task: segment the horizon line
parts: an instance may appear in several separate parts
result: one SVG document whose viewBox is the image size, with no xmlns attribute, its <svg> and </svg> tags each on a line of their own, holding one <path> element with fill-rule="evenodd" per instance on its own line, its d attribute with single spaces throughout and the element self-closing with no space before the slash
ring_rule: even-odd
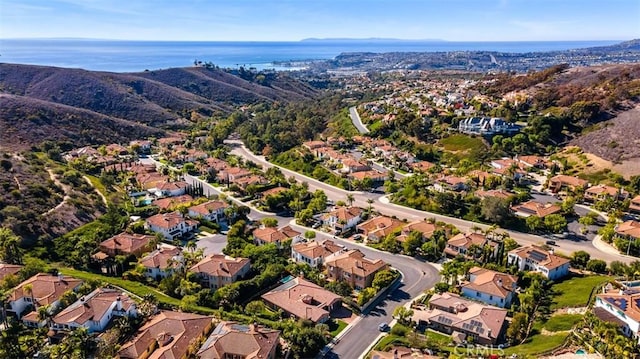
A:
<svg viewBox="0 0 640 359">
<path fill-rule="evenodd" d="M 358 41 L 364 42 L 365 41 L 390 42 L 396 41 L 409 42 L 429 42 L 472 43 L 499 43 L 538 42 L 624 42 L 636 40 L 640 38 L 622 39 L 604 39 L 570 40 L 457 40 L 435 39 L 413 39 L 391 38 L 372 37 L 366 38 L 307 38 L 295 40 L 168 40 L 130 39 L 106 38 L 63 37 L 16 37 L 6 38 L 0 37 L 0 41 L 7 40 L 40 40 L 59 41 L 64 40 L 87 41 L 110 41 L 133 42 L 240 42 L 255 43 L 288 42 L 292 43 L 301 42 L 329 42 L 333 41 L 337 42 Z"/>
</svg>

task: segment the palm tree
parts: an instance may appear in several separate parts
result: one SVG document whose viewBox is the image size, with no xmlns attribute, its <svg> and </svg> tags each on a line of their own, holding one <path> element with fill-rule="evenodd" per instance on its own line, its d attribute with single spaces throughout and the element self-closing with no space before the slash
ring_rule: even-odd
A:
<svg viewBox="0 0 640 359">
<path fill-rule="evenodd" d="M 368 205 L 368 210 L 369 214 L 371 213 L 372 209 L 372 205 L 374 202 L 374 200 L 370 198 L 369 199 L 368 197 L 367 202 L 369 206 Z"/>
<path fill-rule="evenodd" d="M 352 194 L 347 194 L 346 198 L 348 203 L 349 203 L 350 208 L 351 207 L 355 199 L 354 195 Z"/>
<path fill-rule="evenodd" d="M 189 251 L 193 252 L 197 249 L 197 245 L 195 241 L 191 240 L 186 243 L 186 247 Z"/>
<path fill-rule="evenodd" d="M 51 306 L 49 305 L 44 305 L 40 307 L 39 307 L 37 311 L 37 316 L 39 321 L 46 321 L 45 327 L 49 327 L 51 323 L 52 314 L 51 311 Z"/>
<path fill-rule="evenodd" d="M 34 306 L 34 310 L 37 310 L 37 304 L 34 297 L 33 292 L 33 286 L 30 282 L 29 284 L 26 284 L 23 288 L 24 293 L 30 296 L 31 301 L 33 306 Z"/>
</svg>

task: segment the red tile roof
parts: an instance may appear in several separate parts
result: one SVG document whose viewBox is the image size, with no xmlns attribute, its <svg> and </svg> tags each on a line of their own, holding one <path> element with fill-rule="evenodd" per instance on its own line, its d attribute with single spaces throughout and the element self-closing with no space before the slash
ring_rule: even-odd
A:
<svg viewBox="0 0 640 359">
<path fill-rule="evenodd" d="M 338 255 L 324 264 L 328 267 L 330 266 L 339 268 L 344 272 L 358 275 L 362 277 L 366 277 L 386 267 L 386 263 L 380 259 L 373 260 L 366 258 L 364 254 L 359 250 L 353 249 Z"/>
<path fill-rule="evenodd" d="M 150 243 L 155 240 L 155 236 L 122 232 L 100 243 L 101 250 L 105 252 L 118 252 L 128 254 L 133 254 L 142 250 L 146 247 L 149 247 Z"/>
<path fill-rule="evenodd" d="M 135 337 L 127 343 L 123 344 L 118 353 L 119 357 L 125 359 L 136 359 L 142 357 L 149 348 L 153 346 L 155 349 L 146 359 L 176 359 L 184 357 L 187 354 L 190 344 L 207 334 L 211 327 L 213 322 L 213 317 L 199 315 L 197 314 L 166 311 L 162 311 L 152 318 L 139 329 Z"/>
<path fill-rule="evenodd" d="M 218 277 L 234 277 L 244 267 L 250 263 L 250 260 L 246 258 L 235 258 L 223 255 L 224 254 L 211 254 L 190 268 L 190 271 L 196 273 L 204 273 Z"/>
<path fill-rule="evenodd" d="M 218 200 L 212 200 L 189 208 L 189 210 L 198 213 L 199 215 L 206 216 L 221 209 L 224 209 L 230 206 L 226 202 Z"/>
<path fill-rule="evenodd" d="M 629 220 L 618 225 L 615 229 L 616 233 L 621 235 L 628 236 L 638 239 L 640 239 L 640 222 L 633 220 Z"/>
<path fill-rule="evenodd" d="M 323 308 L 332 305 L 337 302 L 341 301 L 341 297 L 338 295 L 302 278 L 297 278 L 285 283 L 265 294 L 261 296 L 265 300 L 300 318 L 308 319 L 314 322 L 318 322 L 329 315 L 329 312 Z"/>
<path fill-rule="evenodd" d="M 10 264 L 0 263 L 0 280 L 3 280 L 6 276 L 11 275 L 15 275 L 22 269 L 22 265 L 16 265 Z"/>
<path fill-rule="evenodd" d="M 49 305 L 57 301 L 66 291 L 74 289 L 83 283 L 81 280 L 66 276 L 54 276 L 46 274 L 37 274 L 26 280 L 16 287 L 11 293 L 8 299 L 10 301 L 15 301 L 25 297 L 33 296 L 33 297 L 39 306 Z M 30 284 L 31 286 L 32 293 L 28 293 L 25 291 L 25 287 Z"/>
<path fill-rule="evenodd" d="M 198 359 L 217 359 L 230 357 L 234 357 L 250 359 L 264 359 L 269 358 L 270 353 L 274 353 L 279 342 L 279 331 L 261 327 L 254 325 L 241 325 L 234 322 L 220 322 L 216 327 L 213 332 L 200 349 L 197 355 Z"/>
<path fill-rule="evenodd" d="M 99 288 L 81 298 L 60 312 L 53 318 L 53 322 L 59 324 L 68 324 L 75 323 L 79 325 L 83 325 L 90 321 L 100 321 L 106 315 L 108 310 L 118 300 L 122 306 L 122 310 L 126 311 L 136 304 L 127 294 L 119 290 L 106 288 Z"/>
</svg>

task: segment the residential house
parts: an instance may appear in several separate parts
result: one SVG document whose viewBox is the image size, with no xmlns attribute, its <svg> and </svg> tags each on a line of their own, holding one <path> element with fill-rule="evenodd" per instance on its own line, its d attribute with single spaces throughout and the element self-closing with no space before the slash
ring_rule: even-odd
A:
<svg viewBox="0 0 640 359">
<path fill-rule="evenodd" d="M 431 223 L 423 220 L 418 220 L 408 224 L 402 228 L 401 233 L 395 239 L 403 243 L 410 234 L 415 231 L 421 233 L 422 239 L 423 241 L 429 239 L 433 234 L 439 227 L 435 223 Z"/>
<path fill-rule="evenodd" d="M 549 189 L 554 193 L 568 190 L 574 192 L 579 189 L 586 189 L 588 186 L 588 181 L 576 177 L 564 175 L 559 175 L 552 177 L 549 181 Z"/>
<path fill-rule="evenodd" d="M 428 310 L 414 309 L 412 320 L 421 325 L 425 325 L 434 330 L 448 334 L 461 333 L 465 340 L 482 345 L 494 345 L 501 342 L 508 323 L 506 319 L 508 310 L 471 301 L 452 293 L 433 294 L 429 301 Z"/>
<path fill-rule="evenodd" d="M 149 189 L 152 192 L 159 197 L 163 197 L 167 196 L 172 197 L 183 195 L 186 193 L 187 187 L 190 185 L 184 181 L 167 181 L 165 182 L 160 182 L 155 185 L 155 191 L 153 188 Z"/>
<path fill-rule="evenodd" d="M 246 176 L 236 179 L 234 183 L 240 187 L 242 189 L 246 189 L 248 186 L 253 185 L 264 185 L 269 183 L 269 182 L 264 176 L 258 175 L 249 175 L 251 176 Z"/>
<path fill-rule="evenodd" d="M 253 359 L 275 359 L 278 345 L 280 332 L 253 324 L 245 325 L 234 322 L 222 321 L 215 328 L 199 350 L 196 357 L 200 359 L 219 359 L 224 358 Z"/>
<path fill-rule="evenodd" d="M 210 254 L 189 269 L 189 271 L 195 273 L 198 280 L 203 287 L 214 289 L 230 284 L 246 276 L 250 270 L 250 260 L 246 258 L 235 258 L 221 254 Z"/>
<path fill-rule="evenodd" d="M 490 164 L 493 168 L 492 172 L 501 176 L 510 178 L 516 181 L 518 181 L 528 174 L 520 168 L 517 161 L 507 158 L 492 160 Z"/>
<path fill-rule="evenodd" d="M 106 152 L 108 155 L 117 156 L 124 156 L 129 154 L 129 152 L 127 148 L 121 145 L 117 144 L 110 144 L 106 146 L 105 147 Z"/>
<path fill-rule="evenodd" d="M 144 275 L 149 278 L 156 280 L 167 277 L 183 266 L 184 259 L 181 248 L 165 244 L 162 244 L 159 248 L 140 259 L 139 263 L 146 268 Z"/>
<path fill-rule="evenodd" d="M 332 280 L 345 281 L 355 289 L 360 290 L 370 286 L 376 273 L 381 270 L 387 269 L 388 265 L 380 259 L 373 260 L 366 258 L 360 250 L 355 249 L 346 251 L 335 256 L 330 259 L 325 261 L 325 265 L 327 269 L 327 279 Z"/>
<path fill-rule="evenodd" d="M 136 303 L 126 293 L 120 290 L 108 288 L 97 288 L 92 292 L 82 297 L 53 317 L 51 325 L 51 329 L 56 330 L 73 330 L 82 327 L 86 328 L 89 333 L 99 332 L 103 332 L 111 321 L 116 317 L 137 317 Z"/>
<path fill-rule="evenodd" d="M 152 190 L 158 186 L 164 183 L 169 182 L 169 177 L 161 174 L 157 172 L 150 172 L 148 173 L 140 173 L 136 175 L 136 181 L 140 189 L 147 190 Z"/>
<path fill-rule="evenodd" d="M 276 244 L 278 248 L 281 248 L 284 242 L 288 240 L 292 240 L 292 244 L 302 241 L 304 238 L 301 233 L 296 231 L 291 228 L 292 227 L 288 225 L 279 229 L 270 227 L 266 227 L 258 228 L 253 231 L 254 243 L 257 245 L 264 245 L 270 243 Z"/>
<path fill-rule="evenodd" d="M 507 200 L 513 197 L 516 194 L 506 190 L 500 189 L 493 189 L 491 190 L 476 190 L 474 193 L 475 196 L 481 198 L 479 199 L 484 199 L 490 197 L 501 198 L 499 199 Z"/>
<path fill-rule="evenodd" d="M 229 166 L 228 162 L 225 161 L 214 157 L 209 157 L 203 162 L 205 163 L 199 165 L 202 171 L 214 174 L 216 174 L 221 171 L 226 169 L 231 166 Z"/>
<path fill-rule="evenodd" d="M 635 338 L 640 345 L 640 291 L 623 287 L 623 289 L 616 289 L 610 286 L 603 288 L 602 294 L 597 294 L 593 309 L 593 313 L 600 319 L 607 322 L 611 322 L 617 325 L 627 337 Z"/>
<path fill-rule="evenodd" d="M 274 195 L 279 195 L 279 194 L 288 190 L 288 188 L 279 186 L 277 187 L 275 187 L 262 192 L 261 195 L 263 199 L 266 199 L 266 197 Z"/>
<path fill-rule="evenodd" d="M 383 182 L 387 180 L 389 175 L 385 170 L 384 172 L 376 170 L 368 170 L 366 171 L 361 171 L 350 173 L 348 177 L 358 181 L 362 181 L 366 178 L 371 179 L 375 183 L 379 183 Z"/>
<path fill-rule="evenodd" d="M 517 162 L 525 167 L 532 167 L 540 169 L 545 169 L 551 167 L 551 163 L 543 157 L 532 155 L 525 156 L 516 156 L 515 158 Z"/>
<path fill-rule="evenodd" d="M 298 263 L 303 262 L 314 268 L 324 265 L 325 260 L 330 259 L 332 255 L 336 255 L 345 251 L 345 247 L 341 245 L 337 244 L 330 240 L 326 240 L 322 242 L 315 241 L 295 243 L 291 248 L 291 258 Z"/>
<path fill-rule="evenodd" d="M 167 240 L 173 240 L 174 238 L 183 236 L 188 233 L 197 229 L 198 222 L 194 220 L 184 218 L 181 213 L 176 211 L 177 212 L 161 213 L 148 218 L 145 221 L 146 228 L 154 232 L 162 234 Z"/>
<path fill-rule="evenodd" d="M 357 207 L 344 207 L 340 206 L 342 207 L 337 207 L 322 217 L 323 223 L 334 230 L 338 233 L 346 232 L 351 229 L 356 227 L 357 224 L 361 222 L 362 209 Z"/>
<path fill-rule="evenodd" d="M 184 204 L 192 202 L 194 200 L 193 197 L 187 194 L 174 197 L 168 197 L 157 199 L 151 202 L 151 205 L 156 206 L 162 210 L 169 210 L 174 209 L 178 206 Z"/>
<path fill-rule="evenodd" d="M 66 153 L 63 157 L 64 160 L 68 162 L 72 160 L 80 158 L 86 158 L 89 162 L 93 162 L 97 158 L 102 156 L 97 150 L 91 147 L 87 146 L 80 148 L 74 149 Z"/>
<path fill-rule="evenodd" d="M 506 122 L 504 119 L 500 118 L 476 117 L 470 117 L 459 122 L 458 130 L 463 133 L 481 135 L 508 134 L 514 134 L 520 131 L 520 126 L 513 123 Z"/>
<path fill-rule="evenodd" d="M 17 275 L 20 270 L 23 269 L 21 265 L 8 264 L 4 263 L 0 263 L 0 281 L 4 280 L 7 276 L 12 275 Z"/>
<path fill-rule="evenodd" d="M 16 288 L 12 290 L 7 299 L 7 311 L 16 315 L 19 320 L 24 313 L 23 313 L 30 305 L 34 311 L 37 307 L 49 305 L 53 311 L 59 304 L 59 300 L 66 291 L 71 290 L 75 291 L 82 284 L 81 280 L 66 276 L 56 276 L 39 273 L 19 284 Z"/>
<path fill-rule="evenodd" d="M 640 213 L 640 195 L 639 195 L 633 198 L 630 203 L 629 210 L 630 212 L 639 213 Z"/>
<path fill-rule="evenodd" d="M 235 167 L 230 167 L 219 171 L 216 175 L 217 179 L 222 183 L 234 183 L 238 180 L 243 177 L 247 177 L 252 175 L 251 171 L 243 168 Z"/>
<path fill-rule="evenodd" d="M 640 222 L 633 220 L 629 220 L 619 224 L 615 228 L 615 232 L 617 237 L 627 240 L 635 241 L 640 239 Z"/>
<path fill-rule="evenodd" d="M 188 215 L 192 218 L 202 218 L 208 221 L 214 222 L 218 222 L 222 221 L 225 217 L 225 210 L 231 206 L 229 204 L 223 201 L 219 200 L 213 200 L 193 206 L 188 209 Z"/>
<path fill-rule="evenodd" d="M 446 255 L 455 256 L 462 255 L 471 257 L 474 253 L 469 253 L 469 249 L 473 246 L 483 247 L 488 244 L 494 246 L 494 243 L 490 243 L 486 236 L 482 233 L 470 232 L 465 233 L 460 233 L 449 239 L 446 246 L 444 251 Z"/>
<path fill-rule="evenodd" d="M 570 264 L 570 260 L 556 255 L 552 251 L 548 251 L 538 246 L 532 245 L 525 247 L 517 248 L 509 252 L 507 262 L 508 266 L 516 266 L 519 271 L 534 271 L 539 272 L 548 279 L 553 280 L 561 279 L 569 273 Z"/>
<path fill-rule="evenodd" d="M 99 250 L 111 257 L 122 255 L 128 256 L 131 255 L 138 257 L 145 253 L 155 249 L 155 244 L 156 238 L 155 236 L 123 232 L 104 241 L 99 244 Z"/>
<path fill-rule="evenodd" d="M 182 137 L 176 136 L 172 136 L 174 137 L 166 137 L 157 139 L 157 144 L 162 148 L 168 148 L 172 146 L 181 144 L 185 141 Z"/>
<path fill-rule="evenodd" d="M 323 323 L 330 319 L 330 313 L 342 306 L 342 298 L 338 295 L 304 279 L 298 277 L 293 279 L 262 295 L 261 298 L 273 309 L 280 309 L 288 315 L 297 318 L 308 319 L 315 323 Z"/>
<path fill-rule="evenodd" d="M 371 359 L 438 359 L 438 356 L 431 355 L 423 353 L 414 349 L 404 347 L 396 346 L 385 352 L 384 351 L 372 350 L 370 356 Z"/>
<path fill-rule="evenodd" d="M 371 169 L 371 167 L 366 164 L 364 164 L 352 158 L 348 158 L 341 161 L 342 165 L 342 167 L 340 171 L 343 173 L 351 173 L 356 172 L 367 171 Z"/>
<path fill-rule="evenodd" d="M 517 216 L 525 218 L 531 216 L 535 216 L 541 218 L 545 217 L 552 214 L 557 214 L 562 212 L 562 208 L 558 205 L 553 203 L 548 203 L 544 204 L 536 201 L 531 200 L 524 203 L 513 205 L 510 207 L 512 212 Z"/>
<path fill-rule="evenodd" d="M 445 175 L 440 177 L 436 179 L 433 185 L 434 189 L 440 192 L 451 191 L 459 192 L 461 191 L 465 191 L 469 189 L 466 178 L 449 175 Z"/>
<path fill-rule="evenodd" d="M 426 161 L 418 161 L 410 164 L 410 167 L 413 172 L 420 172 L 425 173 L 435 166 L 433 163 Z"/>
<path fill-rule="evenodd" d="M 502 308 L 510 308 L 513 299 L 516 295 L 517 283 L 518 278 L 515 276 L 483 268 L 479 267 L 473 267 L 469 272 L 469 277 L 468 281 L 464 282 L 461 287 L 461 291 L 463 296 Z"/>
<path fill-rule="evenodd" d="M 116 357 L 120 359 L 136 359 L 140 358 L 157 359 L 187 358 L 194 354 L 198 348 L 193 349 L 193 344 L 206 336 L 211 332 L 214 322 L 214 317 L 190 313 L 167 311 L 161 311 L 142 326 L 131 340 L 122 345 Z"/>
<path fill-rule="evenodd" d="M 395 218 L 383 216 L 377 216 L 357 225 L 357 230 L 367 237 L 367 241 L 377 242 L 383 240 L 388 235 L 401 229 L 405 224 L 404 222 Z"/>
<path fill-rule="evenodd" d="M 308 141 L 303 143 L 302 146 L 306 148 L 312 152 L 314 152 L 314 150 L 324 147 L 327 147 L 327 143 L 323 142 L 325 141 L 316 140 L 314 141 Z"/>
<path fill-rule="evenodd" d="M 600 184 L 595 186 L 590 187 L 585 190 L 584 197 L 585 201 L 595 202 L 602 201 L 607 199 L 611 199 L 614 201 L 623 201 L 629 196 L 628 192 L 621 188 Z"/>
<path fill-rule="evenodd" d="M 134 149 L 136 149 L 140 153 L 149 153 L 151 149 L 152 142 L 148 140 L 132 140 L 134 141 L 130 141 L 129 146 Z"/>
</svg>

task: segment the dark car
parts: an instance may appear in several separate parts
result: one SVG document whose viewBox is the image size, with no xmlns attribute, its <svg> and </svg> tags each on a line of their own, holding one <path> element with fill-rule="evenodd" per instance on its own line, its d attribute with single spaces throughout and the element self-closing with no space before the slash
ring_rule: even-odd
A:
<svg viewBox="0 0 640 359">
<path fill-rule="evenodd" d="M 552 240 L 548 240 L 545 242 L 547 245 L 554 246 L 556 245 L 556 242 Z"/>
<path fill-rule="evenodd" d="M 385 332 L 389 330 L 389 326 L 388 324 L 383 322 L 384 323 L 380 323 L 378 327 L 379 331 L 384 332 Z"/>
</svg>

